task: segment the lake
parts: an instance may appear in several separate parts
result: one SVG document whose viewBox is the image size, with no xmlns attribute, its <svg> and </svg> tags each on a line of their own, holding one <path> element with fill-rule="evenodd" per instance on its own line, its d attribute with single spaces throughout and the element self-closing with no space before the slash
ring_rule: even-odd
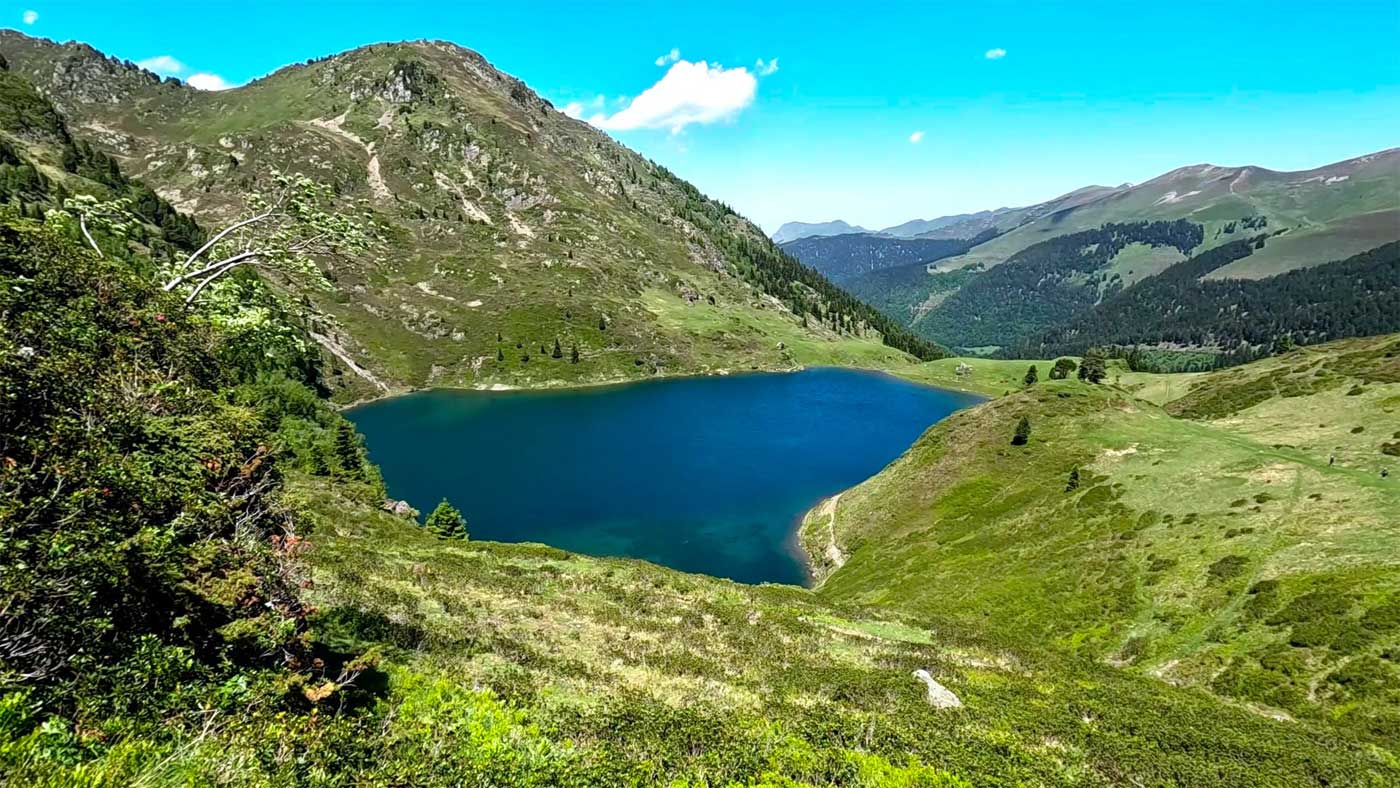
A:
<svg viewBox="0 0 1400 788">
<path fill-rule="evenodd" d="M 920 386 L 886 375 L 845 369 L 823 368 L 788 373 L 669 379 L 606 387 L 526 392 L 431 390 L 368 404 L 345 412 L 366 438 L 370 456 L 381 468 L 390 494 L 428 513 L 444 496 L 463 512 L 472 538 L 511 542 L 532 541 L 591 555 L 637 557 L 678 569 L 751 582 L 802 583 L 807 576 L 794 536 L 797 519 L 817 501 L 869 478 L 902 453 L 931 424 L 981 399 L 973 395 Z"/>
</svg>

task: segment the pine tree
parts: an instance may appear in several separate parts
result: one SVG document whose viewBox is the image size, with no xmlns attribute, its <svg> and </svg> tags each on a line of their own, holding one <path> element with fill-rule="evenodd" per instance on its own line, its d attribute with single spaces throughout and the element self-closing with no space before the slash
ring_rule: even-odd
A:
<svg viewBox="0 0 1400 788">
<path fill-rule="evenodd" d="M 577 345 L 573 345 L 571 349 L 570 364 L 578 364 L 580 360 L 580 356 L 579 351 Z"/>
<path fill-rule="evenodd" d="M 1287 332 L 1274 337 L 1270 351 L 1271 355 L 1280 355 L 1291 351 L 1296 348 L 1296 343 L 1291 332 Z"/>
<path fill-rule="evenodd" d="M 334 446 L 334 452 L 341 471 L 357 476 L 361 473 L 363 464 L 358 436 L 350 422 L 342 420 L 338 425 Z"/>
<path fill-rule="evenodd" d="M 444 498 L 428 517 L 424 524 L 427 529 L 442 538 L 464 540 L 468 539 L 468 534 L 465 521 L 460 512 Z"/>
<path fill-rule="evenodd" d="M 498 347 L 496 358 L 498 362 L 504 362 L 505 358 L 503 351 Z"/>
<path fill-rule="evenodd" d="M 1011 444 L 1019 446 L 1027 444 L 1031 429 L 1029 418 L 1023 415 L 1017 425 Z"/>
<path fill-rule="evenodd" d="M 1080 473 L 1079 468 L 1076 466 L 1070 471 L 1065 489 L 1065 492 L 1072 492 L 1078 489 L 1080 482 Z"/>
<path fill-rule="evenodd" d="M 558 338 L 555 338 L 553 348 L 550 356 L 554 359 L 558 359 L 562 358 L 562 349 Z"/>
<path fill-rule="evenodd" d="M 317 444 L 312 446 L 312 471 L 315 476 L 331 476 L 331 471 L 326 456 L 325 452 L 321 445 Z"/>
<path fill-rule="evenodd" d="M 1049 375 L 1050 379 L 1063 379 L 1067 378 L 1069 373 L 1076 370 L 1077 365 L 1072 359 L 1066 358 L 1057 359 Z"/>
<path fill-rule="evenodd" d="M 605 316 L 600 316 L 598 326 L 600 331 L 606 331 L 608 326 L 607 321 Z"/>
<path fill-rule="evenodd" d="M 1025 375 L 1023 381 L 1026 386 L 1034 385 L 1038 380 L 1038 373 L 1036 365 L 1030 365 L 1030 366 Z"/>
<path fill-rule="evenodd" d="M 1093 383 L 1100 383 L 1106 376 L 1106 364 L 1104 356 L 1101 350 L 1096 348 L 1090 350 L 1086 353 L 1078 370 L 1078 378 L 1082 381 Z"/>
</svg>

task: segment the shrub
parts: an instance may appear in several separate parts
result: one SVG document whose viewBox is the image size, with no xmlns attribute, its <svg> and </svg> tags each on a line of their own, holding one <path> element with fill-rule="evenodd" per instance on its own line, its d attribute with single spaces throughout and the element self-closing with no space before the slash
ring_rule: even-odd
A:
<svg viewBox="0 0 1400 788">
<path fill-rule="evenodd" d="M 1208 578 L 1213 582 L 1225 582 L 1242 574 L 1248 562 L 1244 556 L 1234 555 L 1228 555 L 1214 562 L 1207 570 Z"/>
<path fill-rule="evenodd" d="M 1030 423 L 1028 417 L 1022 416 L 1017 425 L 1010 444 L 1019 446 L 1027 444 L 1031 429 Z"/>
</svg>

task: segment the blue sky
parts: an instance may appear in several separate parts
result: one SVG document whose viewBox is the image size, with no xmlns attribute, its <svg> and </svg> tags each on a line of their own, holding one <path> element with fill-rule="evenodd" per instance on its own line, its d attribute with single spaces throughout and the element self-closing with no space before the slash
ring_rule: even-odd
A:
<svg viewBox="0 0 1400 788">
<path fill-rule="evenodd" d="M 876 229 L 908 219 L 1037 202 L 1085 185 L 1141 181 L 1177 166 L 1205 162 L 1298 170 L 1400 144 L 1400 2 L 1192 1 L 1144 4 L 1097 2 L 743 3 L 315 2 L 33 2 L 12 4 L 1 24 L 57 40 L 80 39 L 119 57 L 160 62 L 197 85 L 240 84 L 284 65 L 381 40 L 444 38 L 476 50 L 550 99 L 606 128 L 619 140 L 677 172 L 771 230 L 785 220 L 844 219 Z"/>
</svg>

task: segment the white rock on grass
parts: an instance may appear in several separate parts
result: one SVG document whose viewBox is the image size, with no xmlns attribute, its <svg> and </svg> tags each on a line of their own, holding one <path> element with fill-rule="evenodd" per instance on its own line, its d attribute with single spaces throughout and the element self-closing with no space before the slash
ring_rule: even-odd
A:
<svg viewBox="0 0 1400 788">
<path fill-rule="evenodd" d="M 926 684 L 927 688 L 927 701 L 936 708 L 958 708 L 963 706 L 961 700 L 951 691 L 935 680 L 926 669 L 920 669 L 913 672 L 913 676 Z"/>
</svg>

